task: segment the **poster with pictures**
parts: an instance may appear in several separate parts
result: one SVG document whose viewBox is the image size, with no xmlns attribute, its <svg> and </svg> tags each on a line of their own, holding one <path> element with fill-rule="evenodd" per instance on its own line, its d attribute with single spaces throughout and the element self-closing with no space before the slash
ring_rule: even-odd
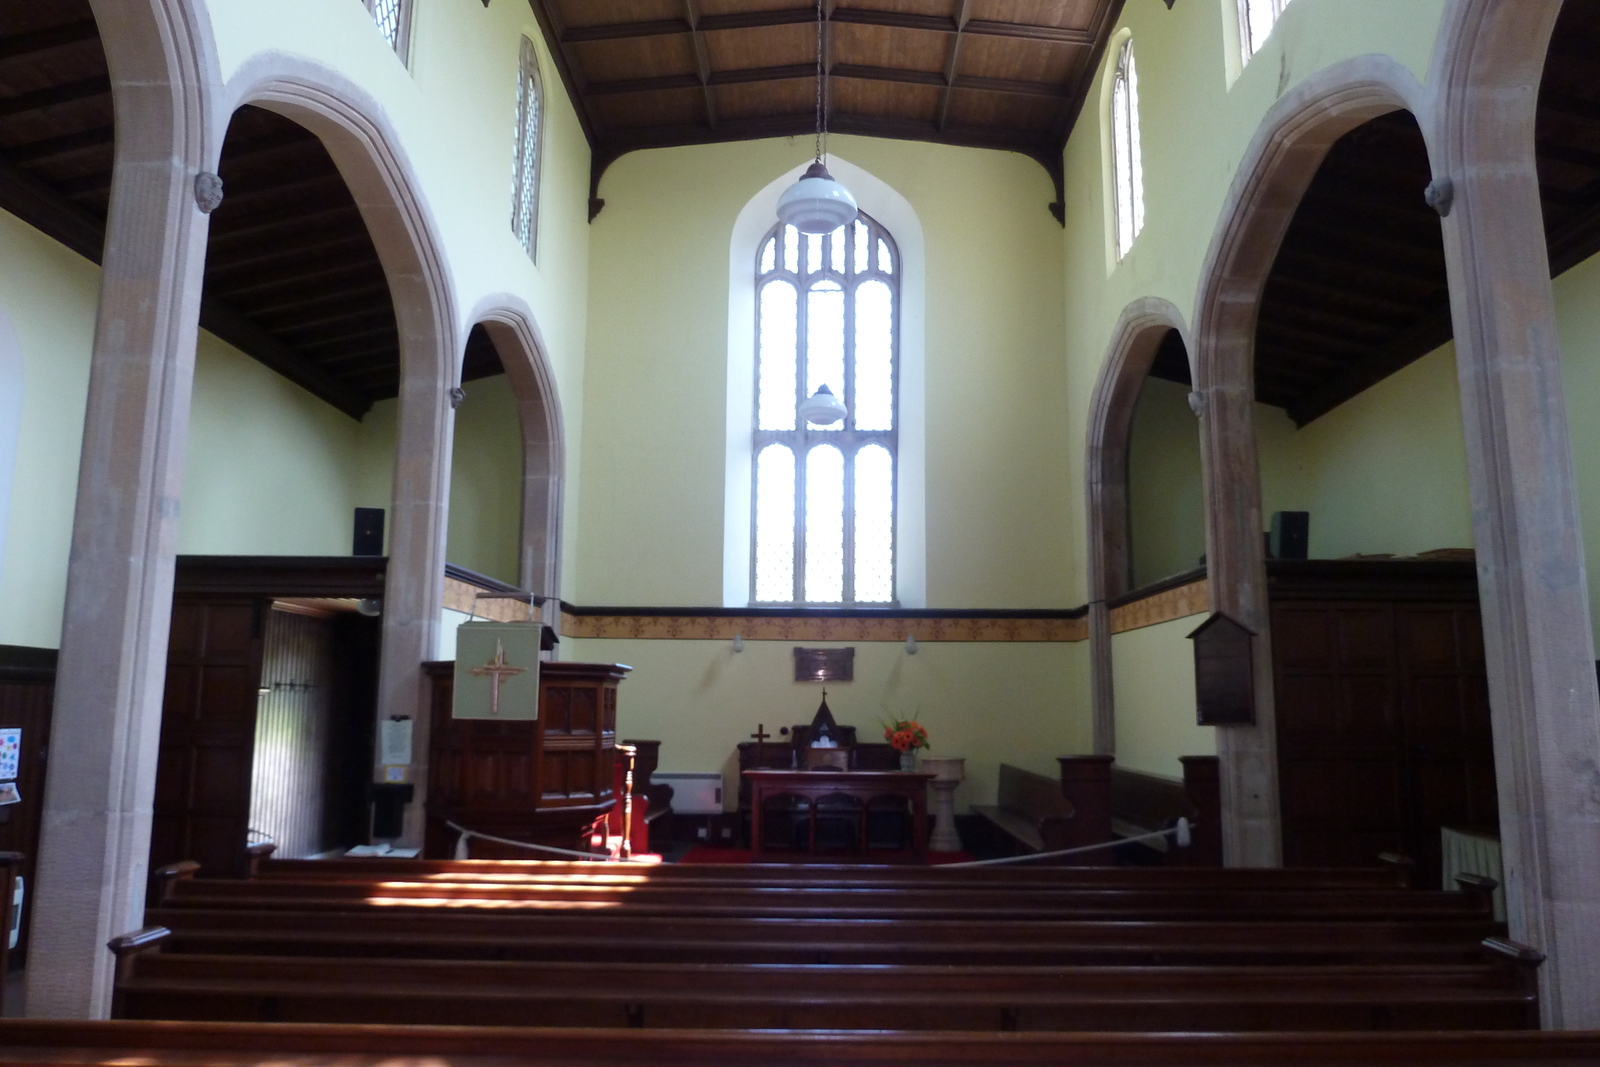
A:
<svg viewBox="0 0 1600 1067">
<path fill-rule="evenodd" d="M 15 780 L 18 776 L 21 728 L 0 728 L 0 781 Z"/>
</svg>

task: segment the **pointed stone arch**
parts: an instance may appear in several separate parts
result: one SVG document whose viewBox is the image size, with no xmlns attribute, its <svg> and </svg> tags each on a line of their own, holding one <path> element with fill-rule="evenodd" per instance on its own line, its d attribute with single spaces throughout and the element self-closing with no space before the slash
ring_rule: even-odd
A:
<svg viewBox="0 0 1600 1067">
<path fill-rule="evenodd" d="M 1115 755 L 1115 715 L 1110 622 L 1107 600 L 1131 589 L 1131 541 L 1129 511 L 1129 448 L 1132 422 L 1140 391 L 1165 335 L 1175 328 L 1184 339 L 1186 351 L 1192 351 L 1182 313 L 1167 300 L 1147 296 L 1129 303 L 1118 320 L 1091 399 L 1086 451 L 1087 525 L 1089 539 L 1090 597 L 1088 612 L 1091 659 L 1094 754 Z"/>
<path fill-rule="evenodd" d="M 1224 820 L 1224 861 L 1233 866 L 1277 866 L 1281 857 L 1271 663 L 1263 551 L 1260 487 L 1254 424 L 1254 339 L 1260 297 L 1280 244 L 1302 196 L 1334 142 L 1362 122 L 1401 108 L 1426 115 L 1426 93 L 1411 73 L 1388 56 L 1360 56 L 1316 72 L 1278 100 L 1262 122 L 1237 171 L 1204 262 L 1194 315 L 1194 345 L 1191 356 L 1200 408 L 1211 610 L 1225 612 L 1256 632 L 1256 725 L 1218 729 Z"/>
<path fill-rule="evenodd" d="M 51 749 L 31 936 L 28 1011 L 35 1016 L 94 1018 L 109 1015 L 113 962 L 103 948 L 109 937 L 141 925 L 171 603 L 178 514 L 207 228 L 196 197 L 196 176 L 213 169 L 221 145 L 214 133 L 221 81 L 209 22 L 202 0 L 90 0 L 110 73 L 116 133 L 114 165 L 79 473 L 54 709 L 54 733 L 75 741 Z"/>
<path fill-rule="evenodd" d="M 1448 182 L 1451 195 L 1443 229 L 1467 451 L 1495 753 L 1510 935 L 1547 954 L 1539 973 L 1541 1014 L 1547 1029 L 1600 1028 L 1600 741 L 1600 694 L 1596 691 L 1585 559 L 1567 419 L 1534 142 L 1538 89 L 1562 0 L 1456 0 L 1446 9 L 1431 69 L 1435 183 Z"/>
<path fill-rule="evenodd" d="M 454 415 L 460 346 L 454 288 L 436 226 L 396 130 L 374 98 L 342 75 L 311 60 L 268 52 L 246 62 L 228 83 L 228 109 L 218 116 L 218 142 L 236 108 L 248 104 L 276 112 L 308 129 L 321 141 L 357 203 L 389 283 L 399 335 L 398 431 L 377 702 L 381 717 L 403 716 L 412 718 L 414 799 L 406 811 L 404 841 L 421 845 L 427 780 L 428 714 L 417 666 L 437 655 L 441 625 Z"/>
<path fill-rule="evenodd" d="M 541 331 L 525 300 L 503 292 L 480 299 L 469 317 L 471 324 L 483 326 L 500 357 L 519 412 L 522 448 L 522 513 L 519 552 L 519 585 L 537 594 L 555 598 L 560 596 L 564 478 L 566 457 L 564 427 L 559 394 Z M 559 605 L 545 610 L 545 621 L 559 630 L 560 614 Z"/>
</svg>

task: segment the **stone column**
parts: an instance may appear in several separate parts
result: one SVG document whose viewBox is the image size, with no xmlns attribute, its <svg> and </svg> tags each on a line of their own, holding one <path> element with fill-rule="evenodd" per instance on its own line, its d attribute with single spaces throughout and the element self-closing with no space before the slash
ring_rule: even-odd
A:
<svg viewBox="0 0 1600 1067">
<path fill-rule="evenodd" d="M 116 156 L 86 411 L 65 606 L 37 883 L 28 893 L 32 919 L 27 1008 L 36 1017 L 103 1018 L 109 1015 L 113 959 L 104 946 L 109 938 L 142 925 L 183 466 L 207 229 L 195 195 L 195 175 L 205 156 L 205 123 L 198 103 L 203 72 L 191 40 L 173 40 L 197 28 L 176 9 L 155 20 L 150 8 L 182 6 L 134 3 L 95 4 L 110 61 L 117 130 Z M 155 73 L 167 53 L 196 67 Z"/>
<path fill-rule="evenodd" d="M 377 713 L 379 726 L 394 715 L 413 719 L 411 779 L 415 788 L 413 801 L 407 808 L 401 845 L 419 848 L 423 843 L 430 732 L 430 691 L 419 665 L 436 657 L 442 613 L 454 413 L 448 381 L 435 372 L 440 363 L 432 358 L 409 359 L 403 346 L 397 451 L 392 509 L 395 521 L 391 535 L 384 599 Z"/>
<path fill-rule="evenodd" d="M 1600 1029 L 1600 721 L 1586 575 L 1533 141 L 1537 79 L 1560 0 L 1478 0 L 1457 5 L 1453 60 L 1446 73 L 1442 152 L 1437 155 L 1435 191 L 1448 179 L 1443 225 L 1469 470 L 1493 725 L 1510 936 L 1548 954 L 1540 970 L 1541 1008 L 1546 1028 Z"/>
</svg>

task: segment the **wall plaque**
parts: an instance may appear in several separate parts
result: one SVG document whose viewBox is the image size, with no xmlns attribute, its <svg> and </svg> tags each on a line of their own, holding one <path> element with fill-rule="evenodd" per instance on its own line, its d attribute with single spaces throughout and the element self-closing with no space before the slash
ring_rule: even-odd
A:
<svg viewBox="0 0 1600 1067">
<path fill-rule="evenodd" d="M 853 681 L 853 662 L 855 649 L 851 647 L 826 649 L 794 647 L 795 681 Z"/>
</svg>

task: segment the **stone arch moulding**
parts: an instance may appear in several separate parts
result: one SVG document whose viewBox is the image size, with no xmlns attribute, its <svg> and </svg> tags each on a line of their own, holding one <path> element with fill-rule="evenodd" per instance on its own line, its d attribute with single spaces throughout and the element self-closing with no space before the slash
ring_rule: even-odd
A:
<svg viewBox="0 0 1600 1067">
<path fill-rule="evenodd" d="M 1260 297 L 1280 244 L 1302 196 L 1334 141 L 1359 124 L 1388 112 L 1407 108 L 1417 114 L 1425 135 L 1429 127 L 1424 89 L 1410 72 L 1390 57 L 1367 55 L 1340 62 L 1311 75 L 1279 99 L 1261 123 L 1242 160 L 1223 207 L 1202 271 L 1193 321 L 1195 346 L 1190 353 L 1200 405 L 1210 609 L 1226 612 L 1256 632 L 1255 660 L 1257 701 L 1255 726 L 1218 728 L 1225 860 L 1229 866 L 1278 866 L 1282 859 L 1270 647 L 1263 552 L 1259 472 L 1255 443 L 1253 369 L 1254 338 Z"/>
<path fill-rule="evenodd" d="M 1177 329 L 1189 349 L 1189 334 L 1180 311 L 1167 300 L 1147 296 L 1129 303 L 1119 318 L 1091 399 L 1086 451 L 1087 525 L 1089 536 L 1090 598 L 1088 614 L 1091 654 L 1093 748 L 1096 755 L 1115 755 L 1115 710 L 1110 621 L 1107 599 L 1129 591 L 1131 584 L 1128 465 L 1130 427 L 1140 391 L 1163 337 L 1171 329 Z"/>
<path fill-rule="evenodd" d="M 1451 182 L 1452 202 L 1442 221 L 1471 492 L 1510 935 L 1546 954 L 1539 976 L 1542 1023 L 1548 1029 L 1600 1028 L 1600 695 L 1596 692 L 1587 577 L 1546 242 L 1534 142 L 1538 90 L 1562 0 L 1455 0 L 1446 8 L 1432 63 L 1434 176 Z"/>
<path fill-rule="evenodd" d="M 407 808 L 402 841 L 420 847 L 427 787 L 428 708 L 416 668 L 439 653 L 454 413 L 450 392 L 455 386 L 461 349 L 454 286 L 435 223 L 396 131 L 372 96 L 340 74 L 302 58 L 271 52 L 252 57 L 229 82 L 229 109 L 217 117 L 219 141 L 234 110 L 246 103 L 272 110 L 303 125 L 322 141 L 359 207 L 390 285 L 399 333 L 400 375 L 397 445 L 377 703 L 380 718 L 410 717 L 413 723 L 412 802 Z"/>
<path fill-rule="evenodd" d="M 564 424 L 556 380 L 547 355 L 548 350 L 533 314 L 523 299 L 503 292 L 480 299 L 469 318 L 471 324 L 482 324 L 498 352 L 518 407 L 522 438 L 522 524 L 519 557 L 519 585 L 537 594 L 559 599 L 560 591 L 565 458 Z M 560 613 L 559 606 L 545 609 L 544 620 L 559 631 Z"/>
<path fill-rule="evenodd" d="M 81 452 L 54 707 L 54 730 L 79 742 L 51 750 L 33 921 L 27 1010 L 36 1017 L 101 1018 L 110 1014 L 112 963 L 103 949 L 107 938 L 141 925 L 171 608 L 174 559 L 207 226 L 195 202 L 195 176 L 214 167 L 221 142 L 212 135 L 221 81 L 209 19 L 201 0 L 90 0 L 109 69 L 116 128 L 115 158 Z"/>
</svg>

